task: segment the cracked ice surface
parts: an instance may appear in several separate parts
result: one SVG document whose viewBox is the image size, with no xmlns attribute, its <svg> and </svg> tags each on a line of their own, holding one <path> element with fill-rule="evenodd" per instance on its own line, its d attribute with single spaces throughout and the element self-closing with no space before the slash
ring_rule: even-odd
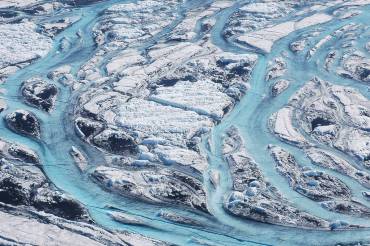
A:
<svg viewBox="0 0 370 246">
<path fill-rule="evenodd" d="M 0 244 L 168 245 L 250 245 L 255 243 L 296 245 L 365 244 L 369 242 L 370 186 L 369 35 L 369 1 L 264 1 L 185 1 L 177 0 L 107 1 L 89 0 L 29 1 L 0 0 L 0 114 L 3 119 L 0 123 Z"/>
<path fill-rule="evenodd" d="M 29 22 L 23 22 L 25 23 L 13 24 L 0 24 L 0 57 L 0 67 L 3 68 L 10 65 L 16 65 L 20 63 L 27 62 L 40 57 L 45 56 L 48 52 L 52 45 L 52 41 L 51 39 L 40 34 L 35 31 L 36 27 L 35 23 Z M 27 32 L 27 36 L 23 35 Z"/>
</svg>

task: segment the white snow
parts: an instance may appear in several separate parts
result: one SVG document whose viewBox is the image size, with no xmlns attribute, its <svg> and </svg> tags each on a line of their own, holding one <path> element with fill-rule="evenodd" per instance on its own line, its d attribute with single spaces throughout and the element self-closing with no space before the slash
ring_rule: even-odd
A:
<svg viewBox="0 0 370 246">
<path fill-rule="evenodd" d="M 81 246 L 92 245 L 90 246 L 99 245 L 104 245 L 97 242 L 86 237 L 61 228 L 55 225 L 43 223 L 35 219 L 28 219 L 30 218 L 16 216 L 2 212 L 0 210 L 0 234 L 4 237 L 15 241 L 16 242 L 21 242 L 21 244 L 36 245 L 70 245 Z"/>
<path fill-rule="evenodd" d="M 222 87 L 220 84 L 216 84 L 210 81 L 201 81 L 193 82 L 185 81 L 181 81 L 176 83 L 176 85 L 168 87 L 162 87 L 157 89 L 157 93 L 152 96 L 152 98 L 159 99 L 165 101 L 169 103 L 174 103 L 180 105 L 185 108 L 193 109 L 193 111 L 204 113 L 208 115 L 215 116 L 220 118 L 224 115 L 223 109 L 233 103 L 230 98 L 222 92 Z"/>
<path fill-rule="evenodd" d="M 0 3 L 0 8 L 20 7 L 24 7 L 28 5 L 34 4 L 42 1 L 40 0 L 1 0 Z"/>
<path fill-rule="evenodd" d="M 207 166 L 207 162 L 205 158 L 196 152 L 191 150 L 177 147 L 173 146 L 168 146 L 158 145 L 155 149 L 154 151 L 164 163 L 168 165 L 175 164 L 191 167 L 201 172 L 205 171 Z"/>
<path fill-rule="evenodd" d="M 0 68 L 2 68 L 10 65 L 24 62 L 44 56 L 48 53 L 52 46 L 52 40 L 49 38 L 35 32 L 36 25 L 31 22 L 23 22 L 16 24 L 6 24 L 0 25 Z"/>
<path fill-rule="evenodd" d="M 266 28 L 242 35 L 238 39 L 239 41 L 247 43 L 262 50 L 267 53 L 271 52 L 272 47 L 276 41 L 286 36 L 292 32 L 311 26 L 327 22 L 331 20 L 332 16 L 325 14 L 318 13 L 308 17 L 304 18 L 301 20 L 296 22 L 290 21 L 286 22 L 267 28 Z"/>
<path fill-rule="evenodd" d="M 164 139 L 176 145 L 185 145 L 185 141 L 197 131 L 203 128 L 207 129 L 213 126 L 212 122 L 208 117 L 199 115 L 197 113 L 159 104 L 155 102 L 149 101 L 139 98 L 133 98 L 122 105 L 121 104 L 117 112 L 118 116 L 116 120 L 117 125 L 139 132 L 144 138 L 152 138 L 152 137 Z"/>
<path fill-rule="evenodd" d="M 293 108 L 291 107 L 285 107 L 281 109 L 276 113 L 276 118 L 274 126 L 274 131 L 277 135 L 283 139 L 294 143 L 301 144 L 306 143 L 306 141 L 302 135 L 297 131 L 293 125 L 292 120 Z"/>
</svg>

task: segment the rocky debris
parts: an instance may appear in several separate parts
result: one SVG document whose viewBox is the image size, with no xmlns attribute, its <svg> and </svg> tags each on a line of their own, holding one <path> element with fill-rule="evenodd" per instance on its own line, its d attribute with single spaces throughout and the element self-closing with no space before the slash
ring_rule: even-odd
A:
<svg viewBox="0 0 370 246">
<path fill-rule="evenodd" d="M 299 210 L 287 201 L 276 188 L 266 181 L 262 173 L 255 162 L 248 156 L 241 138 L 236 128 L 230 128 L 224 142 L 224 156 L 230 167 L 233 183 L 233 190 L 224 203 L 224 208 L 227 212 L 236 216 L 267 223 L 307 228 L 314 228 L 329 229 L 329 222 Z"/>
<path fill-rule="evenodd" d="M 77 147 L 73 146 L 72 145 L 70 152 L 70 153 L 74 160 L 77 166 L 81 172 L 87 171 L 86 170 L 88 166 L 88 162 L 85 156 Z"/>
<path fill-rule="evenodd" d="M 278 78 L 282 76 L 283 76 L 287 69 L 287 65 L 283 58 L 281 57 L 277 57 L 279 58 L 275 58 L 275 60 L 271 63 L 269 65 L 267 69 L 268 69 L 265 80 L 267 81 Z"/>
<path fill-rule="evenodd" d="M 370 200 L 370 192 L 364 191 L 363 190 L 362 195 L 368 200 Z"/>
<path fill-rule="evenodd" d="M 24 110 L 17 110 L 15 111 L 10 113 L 6 115 L 5 120 L 9 128 L 15 132 L 23 135 L 32 137 L 38 139 L 39 139 L 41 134 L 40 123 L 37 117 L 31 112 Z"/>
<path fill-rule="evenodd" d="M 269 126 L 272 132 L 284 140 L 295 145 L 304 146 L 309 146 L 316 141 L 326 145 L 334 147 L 346 154 L 350 154 L 362 162 L 365 167 L 370 167 L 369 158 L 370 154 L 368 146 L 370 143 L 370 136 L 368 132 L 370 125 L 369 109 L 370 105 L 370 101 L 356 90 L 342 86 L 334 85 L 316 78 L 310 81 L 292 96 L 288 105 L 272 115 L 269 122 Z M 301 131 L 311 138 L 306 139 L 302 136 Z"/>
<path fill-rule="evenodd" d="M 187 217 L 180 215 L 179 214 L 163 210 L 161 210 L 158 214 L 159 217 L 171 222 L 181 224 L 192 226 L 204 227 L 207 226 L 200 221 Z"/>
<path fill-rule="evenodd" d="M 41 2 L 40 0 L 40 3 L 27 6 L 23 8 L 22 7 L 22 11 L 30 15 L 35 16 L 41 16 L 45 15 L 52 14 L 57 11 L 63 9 L 61 8 L 66 6 L 60 1 L 56 2 Z"/>
<path fill-rule="evenodd" d="M 18 14 L 17 12 L 13 10 L 8 10 L 10 9 L 6 10 L 2 9 L 0 11 L 0 17 L 4 20 L 5 20 L 4 22 L 9 21 L 13 21 L 19 16 L 19 12 Z M 1 4 L 0 7 L 1 9 Z"/>
<path fill-rule="evenodd" d="M 337 56 L 337 55 L 336 51 L 332 51 L 330 52 L 326 55 L 324 67 L 327 70 L 325 71 L 330 71 L 330 68 L 331 66 L 334 62 Z"/>
<path fill-rule="evenodd" d="M 281 175 L 285 176 L 293 190 L 315 201 L 321 202 L 321 205 L 328 210 L 360 217 L 363 216 L 369 217 L 370 213 L 370 208 L 356 201 L 352 200 L 351 190 L 340 180 L 323 172 L 304 167 L 300 167 L 293 156 L 285 150 L 279 147 L 273 146 L 269 146 L 270 152 L 274 159 L 276 164 L 276 168 Z"/>
<path fill-rule="evenodd" d="M 44 111 L 49 112 L 53 109 L 56 99 L 58 91 L 57 87 L 53 84 L 51 84 L 43 80 L 38 78 L 34 78 L 24 82 L 21 89 L 24 100 L 29 104 Z"/>
<path fill-rule="evenodd" d="M 11 144 L 8 150 L 9 155 L 18 160 L 26 163 L 39 164 L 40 162 L 38 155 L 34 152 L 26 147 L 15 144 Z"/>
<path fill-rule="evenodd" d="M 195 176 L 199 175 L 205 171 L 207 166 L 205 158 L 195 151 L 190 149 L 179 148 L 175 146 L 167 146 L 159 144 L 154 148 L 153 153 L 157 155 L 159 160 L 163 162 L 167 166 L 176 166 L 180 169 L 187 172 L 191 173 Z M 144 154 L 146 153 L 142 153 L 142 155 Z"/>
<path fill-rule="evenodd" d="M 32 150 L 25 146 L 19 145 L 14 143 L 10 143 L 1 139 L 0 140 L 0 156 L 13 161 L 16 161 L 24 163 L 34 164 L 36 165 L 40 164 L 39 156 Z"/>
<path fill-rule="evenodd" d="M 360 170 L 353 166 L 349 163 L 341 158 L 326 151 L 316 148 L 310 148 L 306 150 L 307 156 L 311 159 L 314 164 L 333 170 L 346 175 L 354 179 L 367 188 L 370 188 L 370 175 L 364 171 Z"/>
<path fill-rule="evenodd" d="M 325 201 L 321 203 L 322 207 L 323 207 L 328 210 L 331 211 L 339 213 L 348 214 L 357 217 L 370 217 L 370 209 L 362 204 L 358 202 L 354 201 L 342 201 L 333 200 L 329 201 Z"/>
<path fill-rule="evenodd" d="M 119 78 L 114 82 L 104 81 L 98 86 L 87 91 L 81 95 L 75 109 L 75 124 L 78 134 L 86 141 L 116 156 L 107 159 L 110 168 L 98 167 L 92 175 L 97 182 L 124 195 L 138 197 L 149 202 L 164 203 L 175 203 L 208 213 L 205 200 L 206 195 L 201 184 L 207 164 L 206 159 L 200 152 L 198 146 L 203 135 L 234 106 L 247 89 L 247 82 L 257 57 L 253 55 L 236 55 L 221 51 L 205 40 L 197 43 L 183 43 L 171 45 L 158 44 L 150 49 L 146 56 L 133 50 L 128 50 L 113 58 L 106 66 L 108 73 Z M 153 167 L 159 177 L 147 179 L 142 177 L 153 176 Z M 125 185 L 115 182 L 120 179 Z M 162 180 L 161 186 L 156 180 Z"/>
<path fill-rule="evenodd" d="M 66 195 L 59 191 L 53 191 L 48 188 L 37 188 L 36 193 L 32 199 L 30 204 L 38 210 L 44 211 L 47 213 L 51 213 L 57 216 L 71 220 L 90 220 L 88 213 L 85 207 L 76 200 Z"/>
<path fill-rule="evenodd" d="M 136 179 L 130 192 L 116 186 L 111 188 L 127 196 L 138 196 L 151 202 L 173 202 L 207 212 L 205 201 L 205 193 L 201 184 L 207 165 L 206 159 L 199 149 L 202 135 L 208 132 L 240 99 L 247 91 L 250 74 L 257 59 L 256 55 L 224 52 L 212 44 L 204 31 L 204 38 L 190 42 L 159 42 L 151 46 L 144 52 L 134 47 L 139 43 L 145 42 L 154 37 L 175 19 L 179 17 L 177 9 L 182 1 L 144 1 L 136 3 L 117 4 L 106 10 L 94 29 L 95 41 L 100 47 L 95 56 L 82 66 L 77 76 L 78 81 L 95 81 L 94 85 L 79 96 L 74 112 L 75 130 L 82 139 L 108 153 L 106 158 L 107 166 L 112 167 L 116 173 L 122 172 L 122 180 L 130 179 L 125 174 L 134 170 L 135 177 L 155 170 L 163 176 L 166 184 L 163 188 L 157 184 L 153 185 L 152 191 L 146 190 L 149 183 Z M 177 37 L 192 39 L 190 32 L 190 25 L 199 21 L 208 25 L 214 24 L 212 15 L 218 11 L 231 5 L 231 2 L 219 2 L 196 8 L 176 25 L 166 40 L 171 40 Z M 95 171 L 93 176 L 104 188 L 113 175 L 113 171 L 108 174 Z M 109 78 L 102 78 L 100 64 L 105 64 L 105 70 Z M 191 187 L 177 186 L 189 182 Z M 117 149 L 116 141 L 122 142 Z M 95 178 L 106 174 L 106 178 Z M 107 54 L 110 60 L 106 61 Z"/>
<path fill-rule="evenodd" d="M 138 151 L 137 146 L 137 142 L 129 135 L 122 131 L 119 131 L 109 130 L 108 129 L 103 131 L 94 137 L 93 141 L 95 145 L 111 153 L 124 155 L 128 154 L 133 155 L 137 154 Z"/>
<path fill-rule="evenodd" d="M 125 224 L 131 225 L 135 225 L 146 226 L 146 223 L 140 219 L 134 216 L 121 212 L 113 211 L 115 212 L 110 212 L 109 215 L 116 221 Z"/>
<path fill-rule="evenodd" d="M 224 1 L 219 1 L 204 5 L 193 9 L 189 9 L 185 14 L 184 19 L 173 29 L 169 38 L 170 41 L 190 41 L 196 38 L 200 38 L 208 34 L 214 25 L 215 21 L 214 15 L 219 12 L 232 6 L 233 2 L 228 0 Z M 200 26 L 198 31 L 197 28 L 198 28 L 197 24 Z"/>
<path fill-rule="evenodd" d="M 221 118 L 228 109 L 245 94 L 247 87 L 245 82 L 249 80 L 251 71 L 254 66 L 256 59 L 255 55 L 236 55 L 228 53 L 221 53 L 216 55 L 204 56 L 201 58 L 193 59 L 178 66 L 175 70 L 164 76 L 159 78 L 155 87 L 159 86 L 163 86 L 156 89 L 153 96 L 181 105 L 185 108 L 189 108 L 204 114 L 214 116 Z M 183 97 L 176 97 L 173 95 L 175 90 L 183 93 Z"/>
<path fill-rule="evenodd" d="M 55 83 L 59 83 L 65 86 L 69 86 L 74 90 L 78 89 L 82 83 L 82 81 L 78 81 L 81 83 L 77 83 L 77 82 L 73 75 L 71 74 L 72 70 L 71 66 L 69 65 L 63 65 L 48 73 L 47 77 L 51 80 L 55 82 Z"/>
<path fill-rule="evenodd" d="M 233 189 L 237 191 L 242 191 L 246 190 L 252 181 L 258 188 L 260 178 L 258 178 L 263 176 L 252 159 L 243 152 L 243 141 L 238 132 L 236 128 L 232 127 L 227 133 L 227 135 L 224 139 L 223 147 L 223 151 L 224 157 L 229 165 L 229 168 L 232 175 L 233 185 Z M 255 168 L 246 168 L 254 165 Z"/>
<path fill-rule="evenodd" d="M 334 146 L 343 152 L 354 156 L 363 163 L 365 168 L 370 169 L 370 151 L 369 147 L 370 143 L 370 132 L 354 128 L 348 128 L 341 131 L 336 142 L 335 141 Z"/>
<path fill-rule="evenodd" d="M 101 166 L 98 166 L 92 174 L 93 178 L 107 189 L 115 191 L 123 195 L 128 196 L 135 197 L 149 202 L 169 204 L 177 204 L 208 213 L 205 197 L 206 195 L 201 183 L 196 179 L 191 176 L 178 172 L 163 168 L 156 170 L 127 170 Z"/>
<path fill-rule="evenodd" d="M 269 146 L 269 150 L 276 163 L 276 168 L 281 175 L 285 176 L 292 188 L 299 193 L 310 198 L 311 199 L 317 201 L 324 201 L 334 199 L 348 200 L 351 196 L 351 191 L 344 183 L 337 178 L 316 170 L 313 170 L 309 168 L 300 167 L 293 156 L 285 150 L 279 147 L 273 146 Z"/>
<path fill-rule="evenodd" d="M 215 188 L 218 186 L 219 186 L 220 182 L 220 172 L 217 170 L 210 170 L 209 175 L 209 177 L 210 181 Z"/>
<path fill-rule="evenodd" d="M 274 97 L 278 96 L 280 94 L 288 88 L 290 84 L 290 80 L 280 79 L 273 84 L 271 88 L 271 95 Z"/>
<path fill-rule="evenodd" d="M 79 117 L 75 119 L 75 129 L 78 135 L 82 138 L 88 141 L 93 138 L 96 134 L 100 133 L 103 129 L 103 124 L 100 123 L 92 120 L 80 117 Z"/>
<path fill-rule="evenodd" d="M 288 107 L 291 107 L 290 115 L 286 116 L 285 121 L 289 122 L 293 119 L 296 119 L 296 128 L 291 128 L 298 132 L 300 129 L 317 141 L 341 150 L 346 154 L 350 154 L 358 158 L 365 166 L 369 165 L 367 160 L 370 155 L 368 144 L 370 140 L 370 135 L 367 133 L 370 126 L 370 120 L 369 113 L 370 103 L 368 99 L 354 89 L 342 86 L 334 85 L 316 78 L 307 83 L 290 99 Z M 281 130 L 276 132 L 278 135 Z"/>
<path fill-rule="evenodd" d="M 354 54 L 343 57 L 343 61 L 342 64 L 343 69 L 338 69 L 336 72 L 342 76 L 347 77 L 360 81 L 368 83 L 370 82 L 370 59 L 366 58 L 364 55 L 358 54 Z"/>
<path fill-rule="evenodd" d="M 122 105 L 126 104 L 130 97 L 113 91 L 107 91 L 101 88 L 97 89 L 92 89 L 85 94 L 81 95 L 78 102 L 78 113 L 93 120 L 100 121 L 107 124 L 114 124 L 117 116 L 118 105 Z"/>
<path fill-rule="evenodd" d="M 50 37 L 51 38 L 53 38 L 58 34 L 70 26 L 74 23 L 80 19 L 78 18 L 71 18 L 67 17 L 54 21 L 55 22 L 50 22 L 42 23 L 40 26 L 42 33 Z M 57 6 L 53 6 L 50 10 L 47 11 L 57 11 L 60 6 L 61 5 Z"/>
<path fill-rule="evenodd" d="M 186 162 L 192 164 L 193 156 L 201 156 L 197 152 L 193 151 L 187 150 L 188 142 L 195 140 L 198 134 L 206 132 L 209 127 L 213 125 L 210 119 L 205 116 L 201 116 L 194 112 L 179 109 L 169 106 L 164 106 L 158 103 L 145 100 L 138 98 L 133 98 L 125 103 L 117 104 L 121 105 L 118 117 L 113 117 L 112 121 L 122 129 L 126 131 L 118 130 L 117 137 L 128 140 L 126 144 L 121 145 L 120 149 L 111 153 L 117 154 L 125 152 L 124 148 L 127 148 L 126 152 L 133 154 L 137 153 L 135 144 L 143 144 L 149 148 L 147 152 L 151 155 L 158 156 L 154 158 L 166 162 L 166 164 L 183 163 L 187 166 Z M 110 151 L 108 135 L 117 132 L 117 130 L 106 129 L 102 132 L 105 122 L 80 117 L 75 120 L 76 128 L 83 138 L 87 137 L 87 141 L 104 148 L 109 152 Z M 89 110 L 89 114 L 94 116 L 100 119 L 105 117 L 106 121 L 111 121 L 108 112 L 112 112 L 109 108 L 103 109 L 101 114 L 88 104 L 83 107 Z M 183 159 L 179 161 L 172 158 L 175 151 L 179 151 L 192 160 Z M 193 163 L 195 167 L 202 167 L 204 164 L 197 164 L 206 160 L 201 159 Z M 168 146 L 165 148 L 155 147 L 159 144 Z M 106 106 L 110 101 L 105 101 Z"/>
<path fill-rule="evenodd" d="M 53 214 L 57 216 L 71 220 L 81 220 L 86 221 L 90 219 L 85 208 L 77 201 L 58 190 L 48 181 L 42 172 L 38 167 L 31 165 L 20 165 L 10 160 L 2 159 L 0 162 L 0 202 L 13 205 L 20 206 L 18 205 L 30 206 L 40 211 Z"/>
<path fill-rule="evenodd" d="M 290 50 L 296 53 L 302 51 L 306 48 L 307 42 L 307 40 L 305 39 L 299 39 L 301 40 L 297 40 L 291 43 L 290 44 L 289 46 Z"/>
</svg>

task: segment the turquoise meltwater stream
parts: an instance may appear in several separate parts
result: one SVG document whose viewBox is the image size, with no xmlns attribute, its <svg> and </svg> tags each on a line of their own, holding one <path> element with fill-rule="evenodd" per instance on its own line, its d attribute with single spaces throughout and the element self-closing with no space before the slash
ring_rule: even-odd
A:
<svg viewBox="0 0 370 246">
<path fill-rule="evenodd" d="M 267 121 L 270 116 L 288 102 L 290 96 L 306 82 L 316 76 L 335 84 L 351 86 L 360 90 L 369 99 L 370 95 L 366 85 L 342 78 L 322 70 L 316 61 L 322 61 L 326 53 L 320 50 L 309 60 L 298 58 L 288 51 L 288 78 L 293 81 L 288 90 L 276 98 L 269 98 L 270 85 L 264 79 L 268 62 L 288 50 L 288 44 L 309 28 L 293 33 L 277 42 L 270 54 L 260 54 L 250 82 L 251 88 L 239 103 L 204 139 L 201 149 L 208 155 L 209 169 L 218 170 L 221 174 L 220 186 L 215 190 L 209 183 L 205 174 L 205 185 L 209 196 L 208 202 L 215 219 L 209 218 L 187 211 L 182 211 L 173 207 L 166 209 L 210 223 L 208 228 L 194 228 L 163 221 L 156 216 L 161 207 L 116 195 L 104 190 L 89 179 L 88 175 L 80 173 L 69 153 L 71 146 L 77 146 L 85 151 L 92 166 L 103 162 L 104 158 L 98 151 L 84 143 L 74 134 L 73 124 L 69 119 L 71 105 L 79 91 L 73 93 L 69 87 L 58 84 L 59 94 L 55 110 L 50 115 L 24 104 L 19 92 L 20 86 L 24 80 L 37 76 L 47 79 L 47 74 L 54 69 L 65 64 L 71 65 L 75 75 L 83 64 L 92 57 L 96 49 L 91 30 L 99 20 L 101 12 L 114 4 L 126 1 L 110 0 L 74 9 L 67 13 L 56 13 L 57 16 L 79 16 L 81 19 L 56 36 L 53 46 L 49 54 L 11 76 L 2 87 L 8 91 L 5 97 L 8 103 L 8 108 L 2 115 L 17 109 L 24 108 L 36 114 L 42 122 L 42 137 L 40 142 L 14 133 L 7 128 L 2 120 L 0 124 L 1 138 L 28 146 L 39 153 L 46 174 L 55 185 L 86 205 L 92 217 L 97 224 L 110 229 L 127 230 L 179 245 L 199 245 L 194 239 L 213 242 L 217 245 L 295 245 L 309 242 L 313 245 L 331 244 L 337 242 L 370 241 L 370 229 L 351 231 L 325 231 L 305 230 L 265 224 L 236 218 L 227 214 L 222 208 L 224 197 L 231 189 L 231 180 L 228 168 L 221 155 L 222 137 L 231 125 L 239 129 L 246 144 L 247 150 L 256 161 L 269 181 L 281 191 L 287 199 L 301 209 L 329 220 L 343 220 L 370 226 L 370 221 L 329 212 L 310 200 L 293 191 L 285 180 L 275 171 L 273 162 L 266 148 L 268 144 L 276 144 L 289 150 L 297 159 L 300 164 L 313 166 L 300 149 L 282 142 L 267 130 Z M 229 16 L 240 6 L 237 4 L 217 14 L 217 21 L 212 33 L 212 42 L 224 50 L 237 53 L 244 53 L 252 49 L 239 47 L 224 40 L 221 34 Z M 148 226 L 125 225 L 114 221 L 107 213 L 111 210 L 106 206 L 111 206 L 131 214 L 138 216 L 148 223 Z M 370 17 L 370 7 L 365 7 L 362 14 L 349 20 L 334 20 L 321 26 L 325 31 L 319 39 L 346 24 L 352 22 L 367 24 Z M 340 178 L 348 184 L 351 189 L 363 189 L 360 185 L 338 173 L 325 171 Z M 185 4 L 181 12 L 206 3 L 200 0 Z M 152 42 L 160 39 L 172 30 L 173 25 L 161 32 Z M 61 50 L 60 46 L 63 39 L 69 40 L 69 49 Z M 369 202 L 360 197 L 356 197 L 369 206 Z M 151 42 L 146 42 L 142 48 L 150 46 Z M 365 45 L 366 39 L 361 39 L 360 44 Z M 335 45 L 333 39 L 329 45 Z"/>
</svg>

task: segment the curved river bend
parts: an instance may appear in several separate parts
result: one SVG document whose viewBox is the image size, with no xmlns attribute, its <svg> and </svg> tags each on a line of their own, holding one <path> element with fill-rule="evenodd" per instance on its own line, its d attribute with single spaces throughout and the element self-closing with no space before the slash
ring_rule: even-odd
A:
<svg viewBox="0 0 370 246">
<path fill-rule="evenodd" d="M 240 220 L 227 214 L 222 207 L 224 197 L 231 189 L 231 180 L 227 164 L 222 157 L 222 138 L 231 126 L 237 127 L 246 143 L 247 150 L 259 165 L 266 177 L 293 203 L 298 207 L 315 215 L 331 220 L 341 219 L 370 226 L 370 221 L 337 214 L 326 211 L 317 204 L 292 191 L 288 184 L 274 169 L 274 163 L 266 148 L 267 144 L 276 144 L 289 150 L 299 162 L 309 166 L 313 166 L 300 149 L 282 142 L 267 130 L 267 121 L 271 114 L 283 107 L 291 96 L 306 82 L 316 76 L 336 84 L 350 86 L 358 89 L 369 99 L 370 93 L 367 85 L 324 72 L 316 62 L 323 61 L 326 53 L 321 51 L 326 47 L 336 45 L 333 40 L 323 47 L 309 60 L 294 56 L 288 49 L 288 45 L 302 33 L 307 32 L 317 27 L 307 28 L 293 33 L 275 43 L 272 52 L 268 54 L 259 54 L 258 62 L 253 71 L 250 89 L 240 102 L 203 140 L 203 150 L 207 153 L 209 161 L 209 169 L 216 169 L 222 173 L 220 185 L 215 191 L 207 181 L 206 184 L 212 213 L 221 223 L 210 222 L 213 227 L 200 229 L 170 223 L 159 219 L 156 215 L 160 207 L 143 203 L 109 193 L 90 180 L 87 176 L 80 173 L 69 154 L 71 145 L 78 146 L 88 154 L 89 161 L 96 165 L 104 159 L 97 151 L 85 144 L 76 137 L 69 122 L 70 103 L 80 91 L 73 92 L 67 87 L 59 85 L 59 95 L 55 110 L 50 114 L 43 113 L 23 103 L 18 91 L 23 80 L 36 76 L 47 79 L 47 74 L 60 65 L 67 64 L 72 65 L 75 75 L 84 63 L 89 59 L 96 49 L 92 34 L 92 28 L 99 20 L 101 11 L 123 1 L 113 0 L 73 9 L 71 13 L 59 13 L 59 15 L 81 16 L 81 19 L 56 36 L 52 49 L 46 57 L 42 58 L 8 78 L 3 86 L 7 91 L 6 98 L 10 105 L 5 113 L 24 107 L 38 116 L 42 122 L 42 141 L 35 141 L 16 134 L 6 128 L 1 120 L 1 134 L 2 138 L 29 146 L 38 152 L 48 177 L 56 186 L 67 192 L 87 206 L 92 217 L 98 224 L 111 229 L 123 229 L 180 245 L 199 245 L 199 241 L 210 242 L 218 242 L 214 245 L 295 245 L 309 241 L 313 245 L 322 245 L 337 242 L 347 242 L 370 240 L 370 229 L 332 232 L 296 229 L 258 223 L 246 220 Z M 276 98 L 269 97 L 270 85 L 265 79 L 268 62 L 279 56 L 282 52 L 287 52 L 288 72 L 285 76 L 294 81 L 288 89 Z M 243 48 L 224 40 L 221 34 L 229 16 L 238 9 L 238 4 L 217 14 L 217 21 L 212 32 L 212 42 L 225 50 L 237 53 L 251 52 L 251 48 Z M 348 20 L 334 20 L 321 26 L 325 31 L 315 38 L 319 40 L 324 36 L 351 22 L 367 24 L 370 17 L 370 7 L 364 7 L 363 13 Z M 112 220 L 108 214 L 109 210 L 108 205 L 140 217 L 148 223 L 148 227 L 121 224 Z M 342 175 L 326 170 L 325 171 L 342 179 L 353 189 L 362 189 L 359 185 Z M 71 44 L 69 49 L 61 51 L 60 46 L 64 39 L 68 39 Z M 152 42 L 171 31 L 170 27 L 154 38 Z M 203 3 L 200 1 L 194 1 L 194 5 L 185 6 L 184 10 Z M 361 201 L 370 206 L 369 202 L 358 196 Z M 187 215 L 195 218 L 199 216 L 189 212 Z M 366 40 L 362 40 L 359 44 L 364 45 Z M 151 43 L 143 44 L 143 49 Z M 209 141 L 211 147 L 206 147 Z"/>
</svg>

